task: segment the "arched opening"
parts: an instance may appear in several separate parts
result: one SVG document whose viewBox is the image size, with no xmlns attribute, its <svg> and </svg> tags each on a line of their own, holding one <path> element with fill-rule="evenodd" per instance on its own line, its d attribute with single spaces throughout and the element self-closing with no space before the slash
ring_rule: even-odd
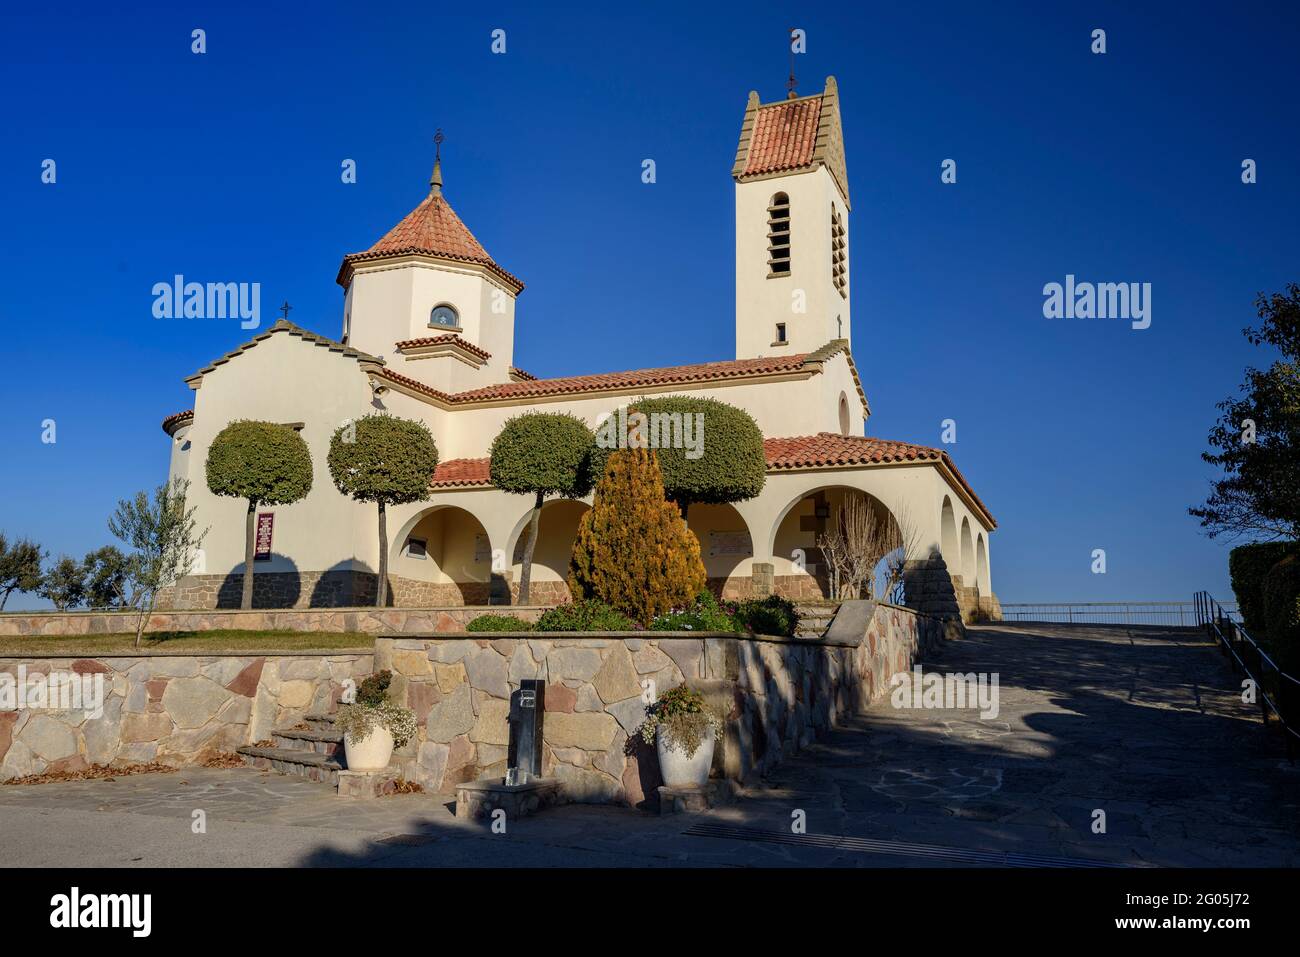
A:
<svg viewBox="0 0 1300 957">
<path fill-rule="evenodd" d="M 772 197 L 768 210 L 768 253 L 769 277 L 789 276 L 791 265 L 791 232 L 790 203 L 788 195 L 783 192 L 778 192 Z"/>
<path fill-rule="evenodd" d="M 394 606 L 472 605 L 502 603 L 505 598 L 503 577 L 494 574 L 492 545 L 483 524 L 471 513 L 459 507 L 443 505 L 422 512 L 391 544 L 389 574 Z"/>
<path fill-rule="evenodd" d="M 961 541 L 960 548 L 961 558 L 960 573 L 963 579 L 963 587 L 974 587 L 975 583 L 974 577 L 975 569 L 974 549 L 969 519 L 964 517 L 961 526 Z"/>
<path fill-rule="evenodd" d="M 990 577 L 987 544 L 984 533 L 982 532 L 977 536 L 976 547 L 976 585 L 981 596 L 986 596 L 992 593 Z"/>
<path fill-rule="evenodd" d="M 694 504 L 688 510 L 688 526 L 697 538 L 710 587 L 715 593 L 727 598 L 748 598 L 748 573 L 740 574 L 741 567 L 747 565 L 754 553 L 752 538 L 746 522 L 733 505 Z"/>
<path fill-rule="evenodd" d="M 800 599 L 873 597 L 879 600 L 901 601 L 901 574 L 906 544 L 906 532 L 884 503 L 868 493 L 844 486 L 831 486 L 806 493 L 790 504 L 779 519 L 772 544 L 776 575 L 775 590 L 780 594 Z"/>
<path fill-rule="evenodd" d="M 838 408 L 838 415 L 840 434 L 847 437 L 850 433 L 850 414 L 848 401 L 845 393 L 841 392 L 839 397 Z"/>
<path fill-rule="evenodd" d="M 538 538 L 534 551 L 531 574 L 529 604 L 559 604 L 571 600 L 567 582 L 570 559 L 581 518 L 591 508 L 584 501 L 556 499 L 544 503 L 539 521 Z M 511 570 L 511 591 L 516 600 L 523 569 L 522 565 L 531 514 L 531 510 L 525 512 L 513 531 Z"/>
<path fill-rule="evenodd" d="M 941 537 L 940 541 L 941 553 L 950 575 L 960 575 L 960 555 L 959 551 L 957 529 L 953 507 L 949 496 L 944 496 L 941 512 Z"/>
</svg>

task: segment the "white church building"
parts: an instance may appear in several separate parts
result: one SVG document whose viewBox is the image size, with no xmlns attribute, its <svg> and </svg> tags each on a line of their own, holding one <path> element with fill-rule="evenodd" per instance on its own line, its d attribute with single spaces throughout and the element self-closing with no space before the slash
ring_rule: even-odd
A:
<svg viewBox="0 0 1300 957">
<path fill-rule="evenodd" d="M 521 543 L 532 501 L 493 489 L 486 455 L 503 422 L 526 410 L 571 412 L 593 427 L 612 409 L 647 395 L 709 396 L 748 410 L 764 433 L 768 475 L 760 497 L 729 506 L 694 505 L 688 513 L 713 588 L 731 598 L 775 592 L 797 598 L 819 598 L 829 586 L 816 541 L 846 490 L 864 491 L 912 530 L 905 600 L 923 611 L 997 616 L 988 542 L 997 522 L 944 450 L 868 436 L 870 406 L 851 351 L 850 198 L 836 82 L 829 77 L 822 92 L 765 104 L 750 92 L 732 175 L 735 184 L 736 348 L 735 357 L 708 363 L 540 379 L 515 364 L 515 307 L 525 285 L 490 256 L 443 196 L 440 163 L 423 200 L 372 247 L 344 257 L 337 280 L 344 291 L 342 327 L 335 340 L 280 321 L 187 378 L 195 404 L 162 422 L 172 443 L 170 475 L 188 480 L 199 527 L 206 528 L 201 567 L 181 582 L 170 603 L 179 608 L 238 607 L 244 555 L 243 504 L 208 492 L 204 467 L 210 442 L 233 419 L 267 420 L 297 427 L 313 454 L 314 486 L 297 504 L 259 509 L 254 607 L 348 606 L 374 603 L 379 544 L 375 506 L 356 503 L 335 490 L 325 462 L 332 433 L 345 422 L 379 410 L 428 424 L 441 458 L 427 501 L 388 509 L 390 601 L 408 607 L 509 603 L 520 576 Z M 534 602 L 565 601 L 569 553 L 588 500 L 549 500 L 543 511 L 532 579 Z"/>
</svg>

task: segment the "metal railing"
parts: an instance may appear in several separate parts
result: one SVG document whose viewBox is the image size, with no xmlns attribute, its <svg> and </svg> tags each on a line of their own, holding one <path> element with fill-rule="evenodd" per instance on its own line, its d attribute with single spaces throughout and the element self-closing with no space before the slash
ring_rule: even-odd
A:
<svg viewBox="0 0 1300 957">
<path fill-rule="evenodd" d="M 1195 627 L 1200 623 L 1196 601 L 1135 602 L 1001 603 L 1003 620 L 1032 622 L 1136 625 L 1156 625 L 1172 627 Z M 1236 604 L 1232 604 L 1225 610 L 1236 621 Z"/>
<path fill-rule="evenodd" d="M 1295 726 L 1300 719 L 1300 681 L 1280 668 L 1272 658 L 1247 632 L 1240 622 L 1207 592 L 1201 590 L 1194 597 L 1198 624 L 1230 659 L 1234 672 L 1243 673 L 1253 682 L 1256 703 L 1260 706 L 1265 726 L 1271 723 L 1271 716 L 1275 717 L 1284 735 L 1288 759 L 1294 762 L 1300 735 Z"/>
</svg>

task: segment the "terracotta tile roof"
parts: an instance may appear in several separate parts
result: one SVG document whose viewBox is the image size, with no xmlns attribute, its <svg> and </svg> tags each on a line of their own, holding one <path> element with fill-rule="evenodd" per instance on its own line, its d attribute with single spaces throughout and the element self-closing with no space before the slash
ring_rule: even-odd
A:
<svg viewBox="0 0 1300 957">
<path fill-rule="evenodd" d="M 458 334 L 444 334 L 436 336 L 406 340 L 395 343 L 395 348 L 401 351 L 442 344 L 454 344 L 479 357 L 485 361 L 491 358 L 491 354 L 485 350 L 463 339 Z"/>
<path fill-rule="evenodd" d="M 192 384 L 217 368 L 254 347 L 261 342 L 278 333 L 287 333 L 306 342 L 360 361 L 375 363 L 382 366 L 384 360 L 351 347 L 345 344 L 311 332 L 282 319 L 263 332 L 217 359 L 190 376 L 185 381 Z"/>
<path fill-rule="evenodd" d="M 763 104 L 755 91 L 750 93 L 742 125 L 732 175 L 738 182 L 824 167 L 836 182 L 846 205 L 851 208 L 837 83 L 833 77 L 827 77 L 823 91 L 817 94 Z"/>
<path fill-rule="evenodd" d="M 455 401 L 466 402 L 548 396 L 631 389 L 652 386 L 699 382 L 797 372 L 803 368 L 807 354 L 758 359 L 732 360 L 692 365 L 654 368 L 600 374 L 544 379 L 533 379 L 499 384 L 456 394 Z"/>
<path fill-rule="evenodd" d="M 814 435 L 765 439 L 764 444 L 768 472 L 846 468 L 914 462 L 934 462 L 949 470 L 955 481 L 992 526 L 996 528 L 996 521 L 945 452 L 928 447 L 870 437 L 848 436 L 825 432 Z M 454 459 L 439 465 L 431 485 L 436 488 L 490 486 L 490 458 Z"/>
<path fill-rule="evenodd" d="M 821 364 L 841 352 L 845 352 L 863 408 L 869 413 L 869 407 L 845 340 L 834 340 L 814 352 L 769 358 L 721 361 L 694 365 L 653 368 L 601 374 L 546 379 L 528 378 L 450 394 L 432 388 L 421 382 L 388 369 L 368 369 L 373 378 L 389 381 L 446 405 L 457 405 L 545 398 L 582 394 L 617 393 L 658 386 L 686 385 L 711 381 L 742 380 L 777 375 L 813 374 L 819 371 Z"/>
<path fill-rule="evenodd" d="M 194 410 L 184 410 L 168 416 L 162 420 L 161 427 L 168 435 L 172 435 L 181 425 L 193 420 L 194 416 Z"/>
<path fill-rule="evenodd" d="M 764 439 L 768 471 L 829 469 L 855 466 L 915 462 L 937 462 L 950 471 L 955 481 L 994 528 L 997 524 L 992 515 L 945 451 L 923 446 L 863 436 L 843 436 L 835 433 L 823 432 L 815 435 Z"/>
<path fill-rule="evenodd" d="M 450 487 L 485 486 L 490 484 L 490 458 L 466 458 L 450 460 L 439 464 L 431 482 L 431 487 Z"/>
<path fill-rule="evenodd" d="M 498 265 L 472 234 L 440 193 L 432 193 L 370 248 L 364 252 L 350 254 L 344 258 L 337 280 L 340 285 L 348 286 L 355 263 L 401 255 L 420 254 L 484 265 L 517 292 L 523 290 L 523 283 Z"/>
<path fill-rule="evenodd" d="M 801 168 L 811 163 L 817 135 L 821 104 L 821 97 L 786 101 L 763 106 L 757 111 L 747 160 L 742 174 L 753 175 Z"/>
<path fill-rule="evenodd" d="M 536 376 L 524 370 L 514 366 L 509 367 L 509 375 L 515 379 L 526 380 L 537 380 Z"/>
</svg>

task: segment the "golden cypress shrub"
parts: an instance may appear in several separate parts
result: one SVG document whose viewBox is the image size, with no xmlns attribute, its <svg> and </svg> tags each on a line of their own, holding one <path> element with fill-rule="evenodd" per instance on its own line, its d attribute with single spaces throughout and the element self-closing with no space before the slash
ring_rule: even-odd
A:
<svg viewBox="0 0 1300 957">
<path fill-rule="evenodd" d="M 576 599 L 593 598 L 604 602 L 646 626 L 657 616 L 690 603 L 707 583 L 698 541 L 688 527 L 677 506 L 666 501 L 663 480 L 655 454 L 645 449 L 618 450 L 609 456 L 605 472 L 595 488 L 594 505 L 582 518 L 571 560 L 569 586 Z"/>
</svg>

